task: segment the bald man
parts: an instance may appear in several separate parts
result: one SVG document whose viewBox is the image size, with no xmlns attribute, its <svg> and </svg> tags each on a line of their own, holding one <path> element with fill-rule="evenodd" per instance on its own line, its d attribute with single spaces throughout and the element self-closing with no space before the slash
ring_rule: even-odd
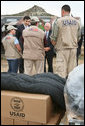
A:
<svg viewBox="0 0 85 126">
<path fill-rule="evenodd" d="M 44 27 L 45 29 L 45 36 L 44 45 L 45 49 L 44 47 L 45 53 L 45 61 L 44 68 L 44 72 L 46 72 L 46 61 L 47 59 L 48 67 L 48 72 L 53 72 L 53 59 L 54 53 L 53 49 L 54 47 L 51 42 L 50 36 L 52 31 L 51 30 L 51 24 L 50 23 L 46 23 Z"/>
</svg>

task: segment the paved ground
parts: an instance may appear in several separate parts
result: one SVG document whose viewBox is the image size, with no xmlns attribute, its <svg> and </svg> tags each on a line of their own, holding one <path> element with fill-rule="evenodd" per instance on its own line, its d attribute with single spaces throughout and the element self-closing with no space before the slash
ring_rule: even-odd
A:
<svg viewBox="0 0 85 126">
<path fill-rule="evenodd" d="M 1 72 L 7 72 L 8 68 L 8 64 L 4 56 L 2 54 L 1 63 Z M 56 68 L 56 58 L 54 58 L 53 61 L 53 68 L 55 74 Z M 79 64 L 83 64 L 84 62 L 84 56 L 80 56 L 79 60 Z M 33 74 L 35 74 L 35 69 L 33 69 Z M 48 69 L 47 63 L 46 66 Z"/>
</svg>

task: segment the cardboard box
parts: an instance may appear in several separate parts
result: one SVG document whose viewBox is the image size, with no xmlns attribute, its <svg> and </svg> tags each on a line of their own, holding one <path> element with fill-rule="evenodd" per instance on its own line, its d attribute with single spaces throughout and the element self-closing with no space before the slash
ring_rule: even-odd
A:
<svg viewBox="0 0 85 126">
<path fill-rule="evenodd" d="M 13 125 L 28 125 L 28 123 L 29 122 L 25 121 L 18 119 L 14 119 Z"/>
<path fill-rule="evenodd" d="M 53 108 L 51 99 L 49 95 L 35 94 L 24 93 L 20 92 L 8 91 L 1 91 L 1 114 L 2 118 L 18 119 L 23 121 L 27 121 L 41 123 L 45 123 L 45 124 L 49 121 L 51 117 L 52 111 Z"/>
<path fill-rule="evenodd" d="M 1 116 L 1 125 L 13 125 L 13 119 L 7 118 L 2 118 Z"/>
<path fill-rule="evenodd" d="M 29 122 L 28 125 L 45 125 L 43 123 L 33 122 Z"/>
<path fill-rule="evenodd" d="M 11 122 L 8 123 L 7 124 L 16 125 L 59 125 L 60 121 L 61 121 L 62 115 L 64 113 L 61 112 L 59 113 L 57 113 L 53 114 L 51 118 L 48 123 L 45 124 L 45 123 L 31 122 L 29 122 L 27 121 L 28 122 L 24 121 L 15 119 Z M 4 120 L 3 125 L 6 124 L 6 122 L 8 119 L 10 121 L 9 118 Z M 3 118 L 2 117 L 2 119 L 3 119 Z M 12 120 L 12 119 L 11 118 L 11 120 Z"/>
<path fill-rule="evenodd" d="M 50 120 L 46 125 L 59 125 L 60 122 L 64 114 L 64 111 L 61 111 L 61 112 L 53 114 Z"/>
</svg>

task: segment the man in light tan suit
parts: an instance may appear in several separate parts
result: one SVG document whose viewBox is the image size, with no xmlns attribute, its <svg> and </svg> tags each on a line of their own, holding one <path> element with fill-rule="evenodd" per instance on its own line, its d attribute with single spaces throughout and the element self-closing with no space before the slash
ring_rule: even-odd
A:
<svg viewBox="0 0 85 126">
<path fill-rule="evenodd" d="M 70 6 L 66 5 L 64 5 L 61 10 L 62 17 L 58 19 L 54 23 L 51 36 L 51 40 L 53 45 L 55 45 L 56 51 L 56 74 L 57 74 L 64 78 L 68 76 L 69 72 L 73 70 L 74 66 L 75 68 L 77 64 L 76 59 L 76 53 L 78 46 L 78 42 L 80 38 L 80 23 L 76 19 L 71 16 L 70 15 L 70 10 L 71 12 Z"/>
<path fill-rule="evenodd" d="M 41 73 L 45 72 L 44 71 L 44 58 L 45 54 L 44 47 L 44 38 L 45 34 L 43 30 L 42 30 L 37 27 L 38 25 L 39 19 L 37 17 L 33 17 L 32 19 L 31 17 L 31 26 L 28 28 L 24 30 L 23 30 L 24 46 L 23 56 L 24 60 L 24 66 L 25 72 L 23 73 L 30 75 L 32 75 L 33 65 L 35 66 L 36 74 Z"/>
</svg>

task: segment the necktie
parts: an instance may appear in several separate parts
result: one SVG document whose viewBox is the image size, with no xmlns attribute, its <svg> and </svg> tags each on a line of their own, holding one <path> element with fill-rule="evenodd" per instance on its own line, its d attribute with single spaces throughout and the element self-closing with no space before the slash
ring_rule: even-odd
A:
<svg viewBox="0 0 85 126">
<path fill-rule="evenodd" d="M 46 40 L 48 38 L 47 33 L 46 31 Z"/>
</svg>

